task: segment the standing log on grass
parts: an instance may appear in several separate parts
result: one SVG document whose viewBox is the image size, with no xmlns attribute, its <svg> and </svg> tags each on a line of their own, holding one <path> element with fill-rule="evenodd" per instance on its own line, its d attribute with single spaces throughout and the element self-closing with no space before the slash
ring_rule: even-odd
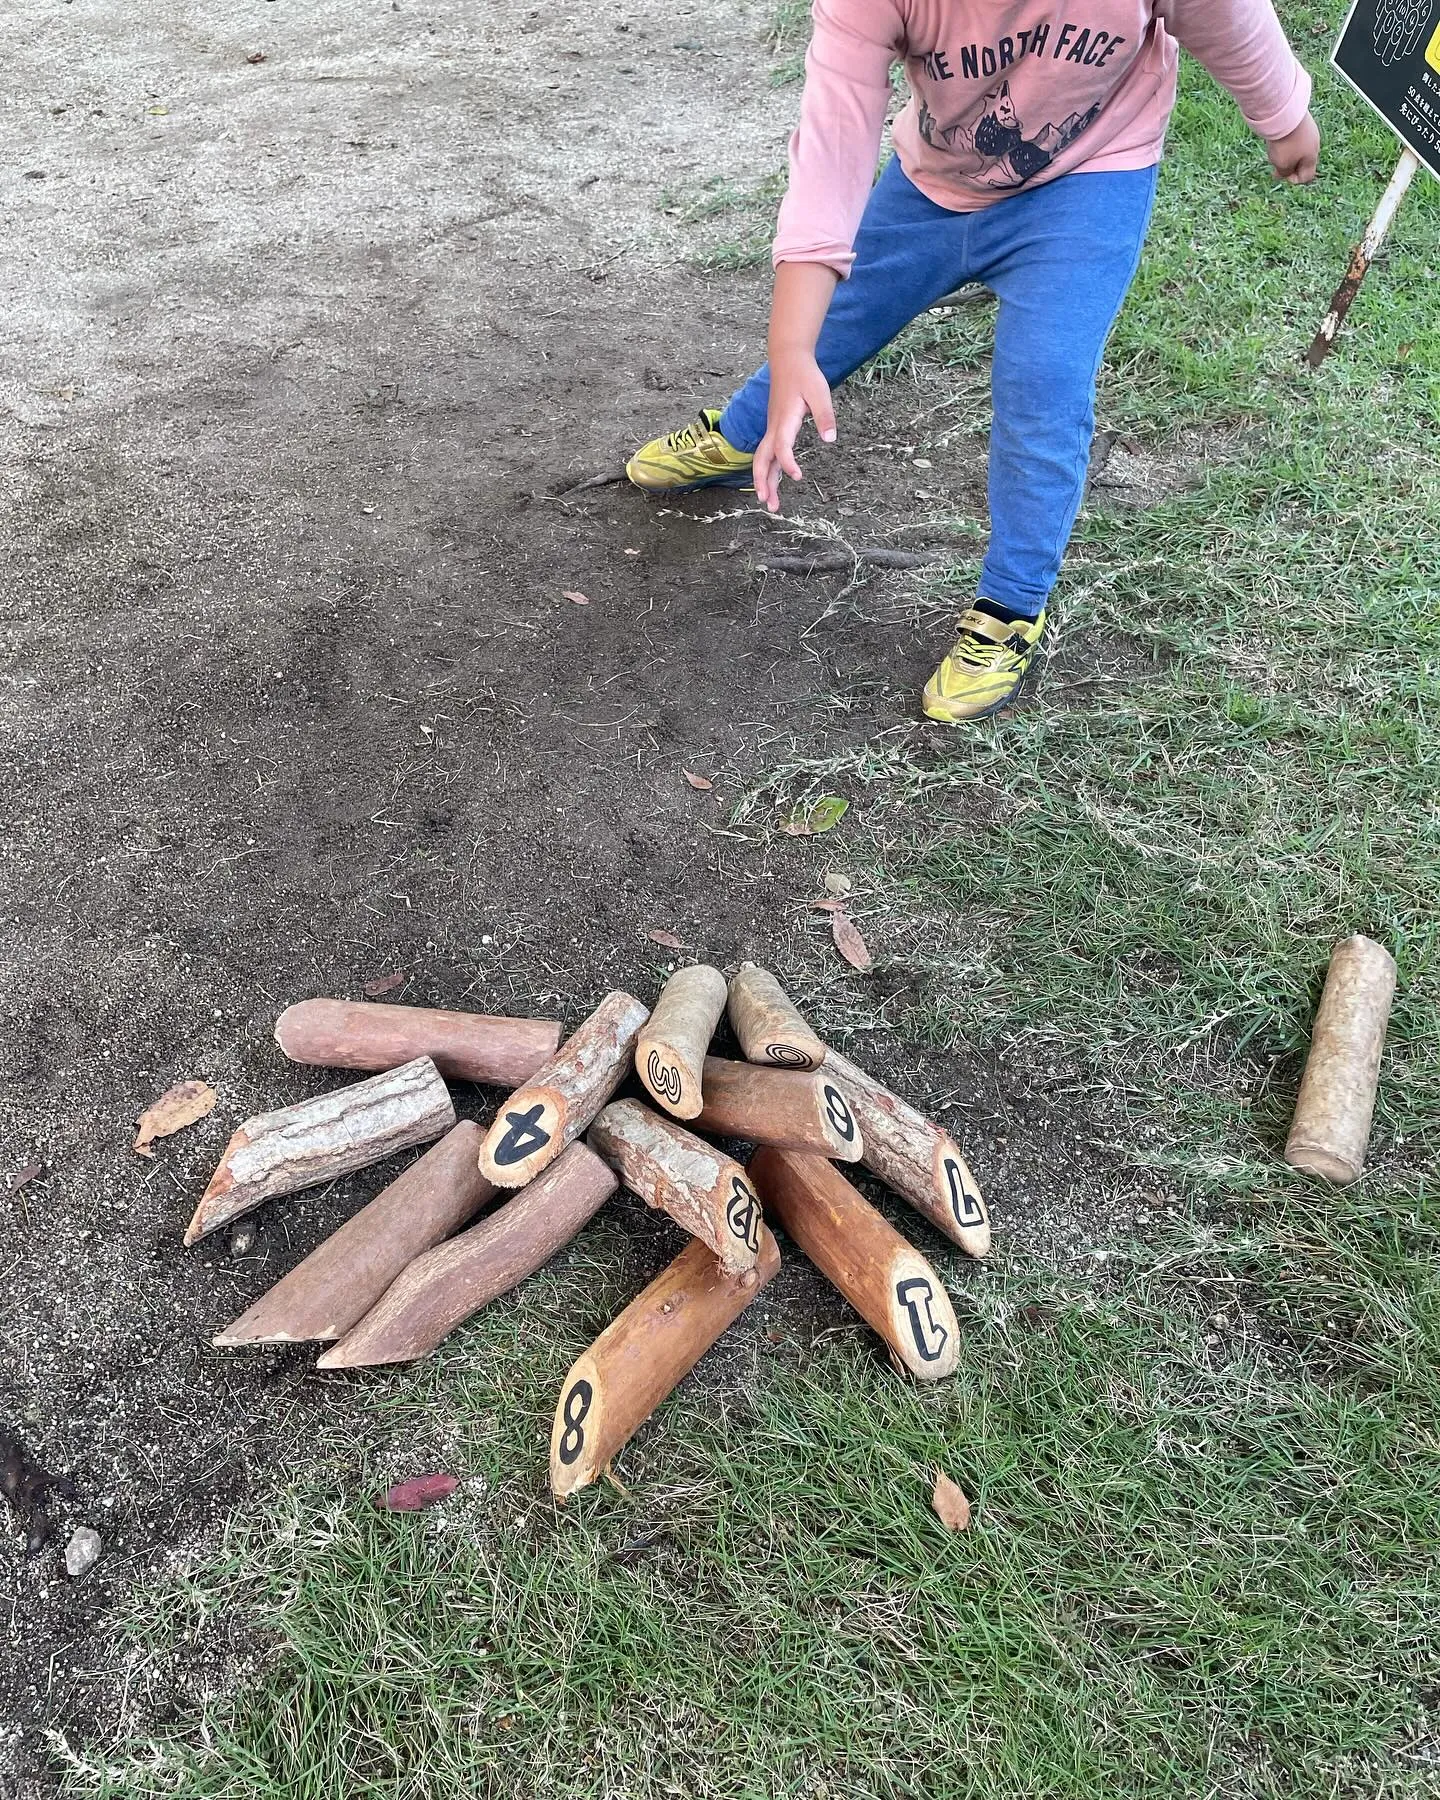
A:
<svg viewBox="0 0 1440 1800">
<path fill-rule="evenodd" d="M 754 1155 L 748 1167 L 767 1212 L 884 1340 L 907 1370 L 922 1380 L 936 1380 L 952 1374 L 958 1362 L 958 1325 L 948 1296 L 933 1267 L 887 1222 L 834 1166 L 822 1158 L 766 1147 Z"/>
<path fill-rule="evenodd" d="M 762 1217 L 758 1198 L 740 1165 L 674 1122 L 633 1101 L 623 1100 L 604 1108 L 588 1134 L 591 1146 L 615 1168 L 625 1186 L 653 1208 L 662 1209 L 717 1255 L 726 1274 L 736 1275 L 754 1266 L 761 1241 Z"/>
<path fill-rule="evenodd" d="M 246 1121 L 233 1135 L 184 1235 L 189 1245 L 271 1198 L 329 1182 L 445 1133 L 457 1122 L 451 1097 L 433 1061 L 425 1056 L 373 1078 Z"/>
<path fill-rule="evenodd" d="M 483 1175 L 499 1187 L 518 1188 L 531 1181 L 592 1123 L 593 1119 L 631 1070 L 638 1033 L 650 1014 L 640 1001 L 619 989 L 609 994 L 549 1061 L 502 1106 L 481 1147 L 478 1164 Z"/>
<path fill-rule="evenodd" d="M 679 970 L 667 981 L 636 1046 L 636 1067 L 641 1081 L 656 1103 L 678 1118 L 691 1120 L 700 1112 L 702 1101 L 702 1070 L 708 1046 L 727 1003 L 727 986 L 724 976 L 715 968 L 700 963 Z"/>
<path fill-rule="evenodd" d="M 315 1066 L 382 1071 L 427 1054 L 445 1077 L 512 1088 L 528 1080 L 558 1048 L 562 1029 L 557 1021 L 501 1017 L 398 1005 L 316 998 L 292 1005 L 279 1018 L 273 1035 L 290 1061 Z"/>
<path fill-rule="evenodd" d="M 214 1339 L 215 1347 L 314 1341 L 331 1342 L 340 1338 L 367 1312 L 412 1260 L 442 1241 L 496 1196 L 497 1190 L 480 1175 L 476 1162 L 483 1131 L 472 1121 L 461 1121 L 441 1140 Z"/>
<path fill-rule="evenodd" d="M 704 1063 L 704 1106 L 697 1120 L 698 1128 L 713 1135 L 734 1137 L 848 1162 L 859 1160 L 863 1150 L 862 1135 L 848 1100 L 824 1068 L 814 1071 L 772 1069 L 710 1056 Z"/>
<path fill-rule="evenodd" d="M 746 1058 L 751 1062 L 794 1069 L 812 1069 L 821 1066 L 827 1054 L 825 1044 L 816 1036 L 772 973 L 749 962 L 742 964 L 730 983 L 728 995 L 729 1017 Z"/>
<path fill-rule="evenodd" d="M 1358 933 L 1338 943 L 1333 950 L 1284 1157 L 1294 1167 L 1340 1184 L 1357 1181 L 1363 1171 L 1377 1091 L 1379 1068 L 1397 976 L 1395 961 L 1382 945 Z"/>
<path fill-rule="evenodd" d="M 409 1361 L 430 1353 L 461 1323 L 546 1263 L 574 1237 L 617 1188 L 613 1172 L 583 1144 L 573 1143 L 531 1184 L 483 1221 L 415 1259 L 341 1342 L 318 1359 L 320 1369 L 347 1368 Z"/>
<path fill-rule="evenodd" d="M 694 1242 L 614 1320 L 572 1367 L 563 1384 L 552 1427 L 549 1480 L 559 1500 L 595 1481 L 658 1405 L 777 1273 L 781 1262 L 773 1235 L 762 1226 L 756 1265 L 738 1278 L 726 1276 L 704 1244 Z"/>
<path fill-rule="evenodd" d="M 862 1162 L 968 1254 L 980 1258 L 988 1254 L 991 1240 L 989 1217 L 981 1191 L 952 1138 L 872 1077 L 832 1049 L 825 1068 L 846 1096 L 865 1140 Z"/>
</svg>

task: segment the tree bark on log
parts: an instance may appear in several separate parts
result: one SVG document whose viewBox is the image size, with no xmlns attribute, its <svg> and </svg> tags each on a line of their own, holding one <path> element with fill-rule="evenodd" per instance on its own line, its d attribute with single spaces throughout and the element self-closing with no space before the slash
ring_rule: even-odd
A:
<svg viewBox="0 0 1440 1800">
<path fill-rule="evenodd" d="M 781 1260 L 772 1234 L 762 1225 L 756 1264 L 740 1277 L 727 1277 L 703 1243 L 694 1242 L 619 1315 L 572 1367 L 563 1384 L 552 1427 L 549 1479 L 558 1500 L 594 1482 L 645 1420 L 778 1272 Z"/>
<path fill-rule="evenodd" d="M 587 1128 L 631 1070 L 638 1033 L 650 1015 L 641 1002 L 620 989 L 609 994 L 552 1058 L 504 1104 L 486 1136 L 479 1155 L 479 1170 L 498 1187 L 515 1188 L 527 1185 Z"/>
<path fill-rule="evenodd" d="M 556 1021 L 501 1017 L 390 1004 L 318 998 L 293 1004 L 278 1019 L 274 1033 L 277 1044 L 291 1061 L 307 1065 L 375 1071 L 387 1070 L 427 1054 L 446 1078 L 514 1088 L 529 1080 L 555 1052 L 561 1040 L 561 1025 Z"/>
<path fill-rule="evenodd" d="M 842 1055 L 832 1050 L 825 1068 L 848 1098 L 864 1139 L 863 1163 L 966 1253 L 979 1259 L 987 1255 L 991 1244 L 990 1222 L 982 1193 L 952 1137 Z"/>
<path fill-rule="evenodd" d="M 336 1346 L 318 1358 L 320 1369 L 349 1368 L 411 1361 L 430 1353 L 464 1321 L 549 1261 L 595 1214 L 618 1187 L 613 1171 L 583 1144 L 573 1143 L 529 1186 L 475 1226 L 416 1258 L 394 1281 L 375 1305 Z"/>
<path fill-rule="evenodd" d="M 271 1198 L 328 1182 L 446 1133 L 457 1121 L 451 1097 L 433 1061 L 423 1057 L 372 1078 L 289 1107 L 249 1119 L 234 1133 L 184 1235 L 187 1246 Z"/>
<path fill-rule="evenodd" d="M 754 1063 L 791 1069 L 815 1069 L 825 1061 L 826 1047 L 807 1024 L 772 972 L 745 962 L 730 981 L 728 996 L 729 1017 L 746 1058 Z"/>
<path fill-rule="evenodd" d="M 720 971 L 702 963 L 677 970 L 666 983 L 637 1042 L 636 1065 L 640 1081 L 659 1106 L 679 1119 L 692 1119 L 700 1112 L 702 1101 L 702 1072 L 707 1049 L 727 1002 L 727 983 Z"/>
<path fill-rule="evenodd" d="M 872 1207 L 835 1166 L 821 1158 L 767 1147 L 757 1152 L 748 1167 L 770 1219 L 779 1221 L 788 1235 L 890 1347 L 902 1365 L 920 1380 L 938 1380 L 953 1373 L 959 1358 L 958 1326 L 949 1297 L 933 1267 Z"/>
<path fill-rule="evenodd" d="M 696 1122 L 699 1129 L 716 1136 L 741 1138 L 756 1144 L 772 1145 L 846 1162 L 859 1161 L 863 1150 L 862 1134 L 848 1100 L 823 1066 L 815 1071 L 785 1070 L 711 1057 L 703 1065 L 704 1105 Z"/>
<path fill-rule="evenodd" d="M 634 1101 L 623 1100 L 604 1108 L 588 1134 L 591 1146 L 615 1168 L 625 1186 L 653 1208 L 662 1209 L 709 1248 L 729 1275 L 737 1275 L 754 1266 L 760 1243 L 762 1217 L 758 1198 L 740 1165 L 682 1127 Z"/>
<path fill-rule="evenodd" d="M 216 1347 L 338 1340 L 353 1327 L 418 1256 L 442 1242 L 496 1196 L 497 1190 L 480 1175 L 476 1161 L 483 1131 L 472 1121 L 463 1121 L 212 1340 Z"/>
</svg>

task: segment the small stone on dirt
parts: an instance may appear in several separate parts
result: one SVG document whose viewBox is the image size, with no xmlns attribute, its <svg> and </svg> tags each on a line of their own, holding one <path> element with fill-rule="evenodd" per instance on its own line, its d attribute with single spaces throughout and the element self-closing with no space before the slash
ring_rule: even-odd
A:
<svg viewBox="0 0 1440 1800">
<path fill-rule="evenodd" d="M 101 1556 L 103 1545 L 99 1533 L 87 1526 L 81 1526 L 76 1529 L 66 1546 L 64 1559 L 67 1575 L 73 1580 L 78 1580 L 88 1573 Z"/>
</svg>

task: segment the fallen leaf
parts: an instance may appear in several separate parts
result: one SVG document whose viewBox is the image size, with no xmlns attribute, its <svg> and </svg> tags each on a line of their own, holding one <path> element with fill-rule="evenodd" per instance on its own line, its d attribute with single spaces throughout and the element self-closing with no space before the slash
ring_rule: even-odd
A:
<svg viewBox="0 0 1440 1800">
<path fill-rule="evenodd" d="M 641 553 L 638 548 L 629 547 L 625 547 L 622 553 L 629 557 L 638 557 Z"/>
<path fill-rule="evenodd" d="M 846 962 L 859 971 L 867 971 L 873 966 L 873 960 L 863 937 L 856 926 L 842 910 L 836 910 L 832 915 L 832 935 L 836 948 Z"/>
<path fill-rule="evenodd" d="M 407 1512 L 422 1510 L 454 1493 L 460 1485 L 458 1479 L 448 1474 L 438 1473 L 416 1477 L 393 1486 L 388 1490 L 380 1504 L 383 1510 Z"/>
<path fill-rule="evenodd" d="M 199 1121 L 212 1111 L 216 1103 L 216 1092 L 206 1083 L 199 1080 L 188 1080 L 173 1086 L 141 1115 L 133 1148 L 137 1154 L 153 1158 L 154 1152 L 149 1147 L 155 1139 L 168 1136 Z"/>
<path fill-rule="evenodd" d="M 263 52 L 255 52 L 247 55 L 246 60 L 249 65 L 256 66 L 264 63 L 267 59 L 267 53 Z"/>
<path fill-rule="evenodd" d="M 670 948 L 681 949 L 687 948 L 685 942 L 673 933 L 659 929 L 647 930 L 645 935 L 650 941 Z"/>
<path fill-rule="evenodd" d="M 712 791 L 714 783 L 709 779 L 686 769 L 682 769 L 682 773 L 687 783 L 694 789 L 698 791 Z"/>
<path fill-rule="evenodd" d="M 816 800 L 797 804 L 782 820 L 778 829 L 786 835 L 799 836 L 819 835 L 831 830 L 848 811 L 848 801 L 837 796 L 823 796 Z"/>
<path fill-rule="evenodd" d="M 405 979 L 404 972 L 396 972 L 376 979 L 364 984 L 363 991 L 369 997 L 377 997 L 393 991 L 401 985 Z"/>
<path fill-rule="evenodd" d="M 961 1487 L 937 1468 L 931 1506 L 940 1520 L 951 1531 L 958 1532 L 967 1530 L 970 1524 L 971 1514 L 970 1502 Z"/>
<path fill-rule="evenodd" d="M 810 903 L 812 909 L 835 913 L 843 911 L 845 907 L 845 900 L 838 898 L 813 899 Z"/>
<path fill-rule="evenodd" d="M 21 1169 L 10 1179 L 9 1187 L 11 1192 L 17 1191 L 45 1174 L 45 1165 L 38 1163 L 33 1163 Z"/>
<path fill-rule="evenodd" d="M 588 605 L 592 602 L 585 594 L 577 590 L 562 590 L 562 597 L 577 605 Z"/>
<path fill-rule="evenodd" d="M 846 896 L 852 891 L 852 882 L 850 877 L 843 873 L 829 870 L 824 877 L 824 884 L 828 893 L 838 896 Z"/>
</svg>

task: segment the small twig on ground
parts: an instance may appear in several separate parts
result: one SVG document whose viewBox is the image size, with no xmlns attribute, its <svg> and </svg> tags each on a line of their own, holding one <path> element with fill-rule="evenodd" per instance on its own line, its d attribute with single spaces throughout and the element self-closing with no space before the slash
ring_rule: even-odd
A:
<svg viewBox="0 0 1440 1800">
<path fill-rule="evenodd" d="M 584 478 L 574 485 L 555 494 L 542 497 L 559 500 L 563 500 L 586 491 L 620 483 L 627 479 L 624 468 L 618 470 L 599 472 Z"/>
<path fill-rule="evenodd" d="M 943 550 L 912 552 L 885 547 L 847 548 L 807 555 L 770 555 L 756 562 L 756 568 L 764 571 L 808 575 L 845 572 L 861 564 L 887 569 L 910 569 L 933 565 L 947 559 Z"/>
</svg>

